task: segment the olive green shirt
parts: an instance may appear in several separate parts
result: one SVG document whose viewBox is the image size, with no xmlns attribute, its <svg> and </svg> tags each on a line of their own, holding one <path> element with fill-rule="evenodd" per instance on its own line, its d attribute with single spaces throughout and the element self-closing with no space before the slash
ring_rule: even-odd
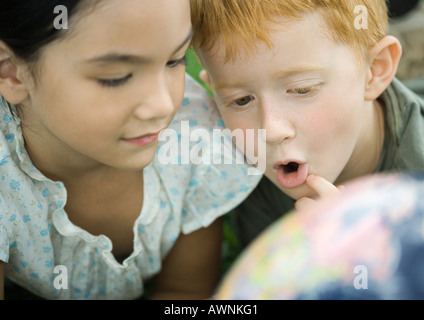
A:
<svg viewBox="0 0 424 320">
<path fill-rule="evenodd" d="M 383 105 L 385 116 L 385 140 L 378 167 L 376 172 L 402 172 L 407 171 L 424 172 L 424 100 L 406 87 L 396 78 L 380 97 L 379 100 Z M 273 222 L 289 211 L 293 209 L 295 201 L 280 190 L 268 179 L 264 177 L 256 188 L 248 198 L 231 213 L 231 224 L 243 247 L 247 244 Z"/>
</svg>

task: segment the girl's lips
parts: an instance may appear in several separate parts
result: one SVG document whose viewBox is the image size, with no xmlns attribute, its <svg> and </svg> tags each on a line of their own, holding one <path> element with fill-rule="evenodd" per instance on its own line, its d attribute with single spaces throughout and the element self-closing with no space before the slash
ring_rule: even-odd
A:
<svg viewBox="0 0 424 320">
<path fill-rule="evenodd" d="M 282 187 L 287 189 L 291 189 L 299 187 L 305 183 L 308 175 L 308 165 L 305 163 L 299 163 L 292 161 L 294 162 L 287 162 L 286 166 L 281 163 L 274 166 L 275 171 L 275 175 L 278 182 Z M 293 170 L 289 170 L 289 164 L 296 164 L 298 165 L 297 170 L 294 170 L 294 165 L 292 166 Z"/>
<path fill-rule="evenodd" d="M 124 139 L 122 140 L 128 143 L 129 143 L 138 147 L 144 146 L 152 143 L 158 140 L 160 131 L 156 133 L 150 134 L 134 138 L 126 139 Z"/>
</svg>

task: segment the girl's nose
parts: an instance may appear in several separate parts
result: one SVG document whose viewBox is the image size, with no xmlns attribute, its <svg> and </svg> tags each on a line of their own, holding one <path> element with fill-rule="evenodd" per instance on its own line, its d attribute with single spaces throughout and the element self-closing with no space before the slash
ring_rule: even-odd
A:
<svg viewBox="0 0 424 320">
<path fill-rule="evenodd" d="M 136 109 L 135 112 L 135 116 L 141 120 L 144 120 L 158 118 L 167 118 L 171 116 L 175 111 L 178 106 L 176 106 L 177 100 L 179 100 L 175 96 L 175 90 L 172 90 L 172 86 L 167 80 L 165 76 L 161 76 L 153 80 L 143 94 L 146 95 L 140 100 L 143 101 Z M 182 99 L 183 92 L 181 96 Z"/>
</svg>

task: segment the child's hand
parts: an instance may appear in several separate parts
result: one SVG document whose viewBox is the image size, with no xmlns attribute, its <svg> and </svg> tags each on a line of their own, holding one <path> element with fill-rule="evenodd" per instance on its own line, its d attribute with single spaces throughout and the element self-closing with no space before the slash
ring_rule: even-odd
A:
<svg viewBox="0 0 424 320">
<path fill-rule="evenodd" d="M 306 183 L 309 187 L 317 193 L 318 197 L 313 199 L 312 198 L 304 197 L 300 198 L 296 201 L 295 206 L 296 210 L 304 210 L 312 205 L 318 200 L 332 196 L 337 195 L 344 187 L 341 185 L 337 187 L 325 179 L 319 176 L 309 175 L 307 178 Z"/>
</svg>

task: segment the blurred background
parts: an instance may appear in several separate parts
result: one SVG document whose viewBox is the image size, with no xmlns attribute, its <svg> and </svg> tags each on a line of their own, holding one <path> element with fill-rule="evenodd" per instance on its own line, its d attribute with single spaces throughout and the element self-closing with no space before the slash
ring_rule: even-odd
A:
<svg viewBox="0 0 424 320">
<path fill-rule="evenodd" d="M 391 0 L 386 2 L 388 2 L 390 18 L 390 23 L 389 34 L 393 35 L 399 39 L 403 48 L 403 54 L 397 74 L 398 78 L 403 81 L 415 91 L 424 96 L 424 0 Z"/>
</svg>

